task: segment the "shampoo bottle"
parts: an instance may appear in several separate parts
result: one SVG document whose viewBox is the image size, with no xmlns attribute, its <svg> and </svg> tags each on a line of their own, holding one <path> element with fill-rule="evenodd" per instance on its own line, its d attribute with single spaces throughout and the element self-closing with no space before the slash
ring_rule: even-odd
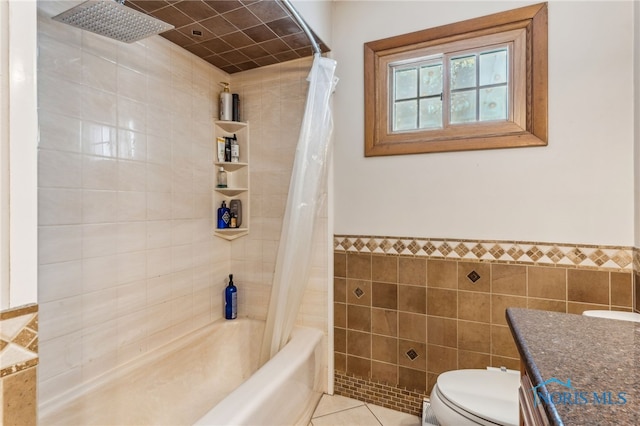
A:
<svg viewBox="0 0 640 426">
<path fill-rule="evenodd" d="M 218 182 L 217 187 L 220 188 L 227 188 L 227 173 L 222 166 L 219 168 L 218 177 Z"/>
<path fill-rule="evenodd" d="M 237 288 L 233 282 L 233 274 L 229 274 L 229 281 L 228 285 L 225 290 L 225 318 L 229 320 L 237 318 Z"/>
<path fill-rule="evenodd" d="M 222 201 L 221 207 L 218 210 L 218 229 L 225 229 L 229 227 L 230 217 L 231 217 L 230 210 L 226 205 L 226 201 Z"/>
<path fill-rule="evenodd" d="M 232 107 L 233 103 L 232 99 L 232 95 L 229 91 L 229 83 L 221 82 L 223 86 L 223 90 L 220 94 L 219 117 L 220 121 L 232 121 Z"/>
<path fill-rule="evenodd" d="M 239 150 L 239 146 L 236 135 L 235 133 L 233 137 L 231 140 L 231 162 L 239 162 L 240 153 Z"/>
</svg>

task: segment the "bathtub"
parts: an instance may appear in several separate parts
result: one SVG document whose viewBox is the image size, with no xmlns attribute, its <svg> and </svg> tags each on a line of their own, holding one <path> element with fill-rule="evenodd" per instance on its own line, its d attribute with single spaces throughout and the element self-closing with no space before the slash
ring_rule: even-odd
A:
<svg viewBox="0 0 640 426">
<path fill-rule="evenodd" d="M 296 328 L 288 344 L 272 359 L 259 369 L 258 362 L 264 322 L 247 319 L 239 319 L 232 321 L 219 320 L 135 360 L 86 385 L 71 391 L 39 406 L 39 425 L 281 425 L 308 424 L 314 409 L 322 394 L 322 331 L 309 328 Z"/>
</svg>

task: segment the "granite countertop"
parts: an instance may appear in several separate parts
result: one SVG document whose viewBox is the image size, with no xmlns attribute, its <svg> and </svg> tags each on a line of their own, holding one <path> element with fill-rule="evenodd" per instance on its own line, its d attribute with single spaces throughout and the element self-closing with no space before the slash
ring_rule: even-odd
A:
<svg viewBox="0 0 640 426">
<path fill-rule="evenodd" d="M 543 395 L 542 403 L 550 423 L 557 425 L 640 425 L 640 323 L 583 316 L 579 315 L 508 307 L 506 314 L 507 320 L 525 368 L 538 395 Z M 554 402 L 548 404 L 545 398 Z"/>
</svg>

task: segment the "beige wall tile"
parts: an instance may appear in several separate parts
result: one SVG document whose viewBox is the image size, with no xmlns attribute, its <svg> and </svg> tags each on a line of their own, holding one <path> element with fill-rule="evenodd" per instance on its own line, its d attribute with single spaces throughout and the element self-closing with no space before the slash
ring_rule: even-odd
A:
<svg viewBox="0 0 640 426">
<path fill-rule="evenodd" d="M 11 375 L 2 378 L 2 407 L 0 411 L 2 424 L 9 425 L 33 425 L 37 424 L 37 390 L 36 392 L 37 380 L 36 367 L 32 367 Z"/>
<path fill-rule="evenodd" d="M 361 357 L 347 355 L 346 360 L 346 369 L 347 373 L 356 376 L 356 377 L 369 378 L 371 374 L 371 360 L 367 358 L 359 358 Z"/>
<path fill-rule="evenodd" d="M 347 324 L 347 318 L 346 307 L 347 305 L 343 303 L 334 303 L 334 323 L 335 327 L 346 328 Z"/>
<path fill-rule="evenodd" d="M 346 303 L 347 299 L 346 298 L 346 280 L 343 278 L 334 277 L 334 301 L 339 302 Z"/>
<path fill-rule="evenodd" d="M 438 374 L 443 372 L 457 369 L 457 351 L 452 348 L 435 345 L 428 345 L 427 371 Z"/>
<path fill-rule="evenodd" d="M 398 364 L 398 339 L 396 338 L 377 335 L 372 335 L 372 351 L 371 356 L 372 360 L 375 360 L 393 364 Z"/>
<path fill-rule="evenodd" d="M 567 312 L 567 301 L 544 299 L 540 299 L 529 297 L 527 300 L 527 308 L 532 309 L 553 311 L 560 312 Z"/>
<path fill-rule="evenodd" d="M 333 332 L 333 345 L 334 345 L 333 349 L 337 352 L 346 353 L 347 351 L 347 332 L 344 328 L 340 328 L 336 327 Z"/>
<path fill-rule="evenodd" d="M 346 254 L 342 253 L 338 253 L 334 252 L 334 275 L 337 277 L 346 277 Z"/>
<path fill-rule="evenodd" d="M 355 304 L 365 306 L 371 306 L 371 299 L 372 295 L 371 286 L 371 281 L 363 280 L 351 279 L 347 279 L 346 288 L 346 293 L 347 303 L 351 304 Z"/>
<path fill-rule="evenodd" d="M 463 350 L 486 353 L 490 353 L 491 343 L 491 334 L 490 325 L 488 324 L 460 320 L 458 323 L 458 349 Z"/>
<path fill-rule="evenodd" d="M 387 363 L 374 361 L 372 359 L 371 366 L 371 377 L 374 381 L 394 386 L 398 384 L 398 367 L 395 363 L 391 364 Z"/>
<path fill-rule="evenodd" d="M 390 309 L 398 309 L 398 285 L 393 283 L 375 282 L 372 283 L 372 295 L 371 306 L 376 307 Z"/>
<path fill-rule="evenodd" d="M 574 302 L 569 301 L 567 304 L 567 313 L 569 313 L 581 315 L 584 311 L 589 310 L 609 310 L 609 305 L 593 304 L 590 303 Z"/>
<path fill-rule="evenodd" d="M 609 273 L 604 271 L 595 271 L 587 270 L 569 269 L 567 272 L 567 290 L 568 300 L 574 302 L 593 303 L 607 305 L 610 303 L 609 292 Z"/>
<path fill-rule="evenodd" d="M 527 266 L 528 280 L 528 291 L 527 295 L 531 297 L 562 300 L 566 300 L 566 291 L 567 287 L 566 282 L 567 269 L 563 268 L 541 267 Z"/>
<path fill-rule="evenodd" d="M 421 287 L 405 285 L 398 285 L 398 310 L 416 313 L 426 314 L 426 287 Z"/>
<path fill-rule="evenodd" d="M 460 369 L 483 369 L 490 365 L 491 360 L 491 356 L 487 353 L 473 352 L 475 351 L 458 350 L 458 364 Z"/>
<path fill-rule="evenodd" d="M 347 354 L 365 358 L 371 358 L 371 334 L 359 331 L 347 330 Z"/>
<path fill-rule="evenodd" d="M 458 285 L 457 276 L 457 262 L 451 261 L 429 259 L 427 262 L 427 283 L 428 287 L 432 287 L 452 289 L 457 289 Z"/>
<path fill-rule="evenodd" d="M 426 315 L 422 314 L 416 314 L 404 312 L 398 312 L 398 337 L 423 343 L 426 343 L 426 335 L 427 337 L 426 328 Z"/>
<path fill-rule="evenodd" d="M 492 293 L 513 295 L 520 296 L 526 296 L 527 292 L 527 270 L 525 266 L 519 265 L 493 264 L 491 266 L 491 289 Z"/>
<path fill-rule="evenodd" d="M 427 353 L 427 345 L 422 342 L 398 339 L 398 365 L 413 369 L 415 370 L 426 371 L 427 361 L 428 358 Z"/>
<path fill-rule="evenodd" d="M 421 286 L 426 286 L 426 258 L 410 258 L 401 256 L 398 258 L 399 274 L 399 283 Z"/>
<path fill-rule="evenodd" d="M 431 316 L 427 316 L 427 342 L 430 344 L 441 345 L 439 346 L 457 347 L 458 320 L 432 316 Z"/>
<path fill-rule="evenodd" d="M 465 291 L 458 291 L 458 319 L 488 323 L 491 321 L 491 295 L 488 293 L 484 293 Z"/>
<path fill-rule="evenodd" d="M 520 367 L 520 358 L 514 358 L 504 357 L 496 355 L 492 355 L 491 358 L 490 366 L 498 368 L 505 367 L 512 370 L 519 371 Z"/>
<path fill-rule="evenodd" d="M 372 333 L 382 334 L 389 336 L 397 336 L 398 320 L 398 313 L 396 310 L 392 310 L 372 308 Z"/>
<path fill-rule="evenodd" d="M 491 292 L 491 267 L 489 263 L 466 262 L 458 262 L 458 289 L 479 292 Z M 474 281 L 470 278 L 470 273 L 475 272 L 480 277 Z"/>
<path fill-rule="evenodd" d="M 498 294 L 491 294 L 491 324 L 507 325 L 506 318 L 506 308 L 512 307 L 527 308 L 527 297 L 510 296 Z"/>
<path fill-rule="evenodd" d="M 346 372 L 347 370 L 346 364 L 347 362 L 347 356 L 343 353 L 334 352 L 334 366 L 337 371 Z"/>
<path fill-rule="evenodd" d="M 610 272 L 611 292 L 611 306 L 632 307 L 633 305 L 633 289 L 632 285 L 633 277 L 632 273 Z"/>
<path fill-rule="evenodd" d="M 391 283 L 398 283 L 398 256 L 390 256 L 372 255 L 372 280 Z"/>
<path fill-rule="evenodd" d="M 491 328 L 491 354 L 507 357 L 515 358 L 519 357 L 519 354 L 509 328 L 504 326 L 492 325 Z"/>
<path fill-rule="evenodd" d="M 371 309 L 370 307 L 354 305 L 347 305 L 347 328 L 350 330 L 355 330 L 369 332 L 371 331 Z"/>
<path fill-rule="evenodd" d="M 426 388 L 426 373 L 422 371 L 404 367 L 398 367 L 398 384 L 400 387 L 421 392 Z"/>
<path fill-rule="evenodd" d="M 366 280 L 371 280 L 372 276 L 372 256 L 367 254 L 361 254 L 347 253 L 346 270 L 346 274 L 347 278 L 350 278 Z"/>
<path fill-rule="evenodd" d="M 453 318 L 457 318 L 457 306 L 458 292 L 455 290 L 451 290 L 435 288 L 427 288 L 427 312 L 429 315 Z"/>
</svg>

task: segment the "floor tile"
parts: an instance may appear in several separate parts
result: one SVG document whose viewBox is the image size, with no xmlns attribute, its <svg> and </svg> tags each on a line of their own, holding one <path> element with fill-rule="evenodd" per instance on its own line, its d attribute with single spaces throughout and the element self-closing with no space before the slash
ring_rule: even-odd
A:
<svg viewBox="0 0 640 426">
<path fill-rule="evenodd" d="M 384 426 L 420 426 L 421 424 L 420 417 L 401 412 L 392 410 L 387 408 L 371 404 L 366 404 L 369 409 L 380 422 Z"/>
<path fill-rule="evenodd" d="M 313 418 L 311 422 L 313 426 L 381 426 L 381 424 L 372 413 L 365 405 L 363 405 L 358 407 L 352 408 L 327 415 Z"/>
<path fill-rule="evenodd" d="M 318 417 L 348 409 L 364 405 L 364 403 L 360 401 L 342 396 L 338 395 L 330 395 L 324 394 L 321 399 L 312 417 Z"/>
</svg>

